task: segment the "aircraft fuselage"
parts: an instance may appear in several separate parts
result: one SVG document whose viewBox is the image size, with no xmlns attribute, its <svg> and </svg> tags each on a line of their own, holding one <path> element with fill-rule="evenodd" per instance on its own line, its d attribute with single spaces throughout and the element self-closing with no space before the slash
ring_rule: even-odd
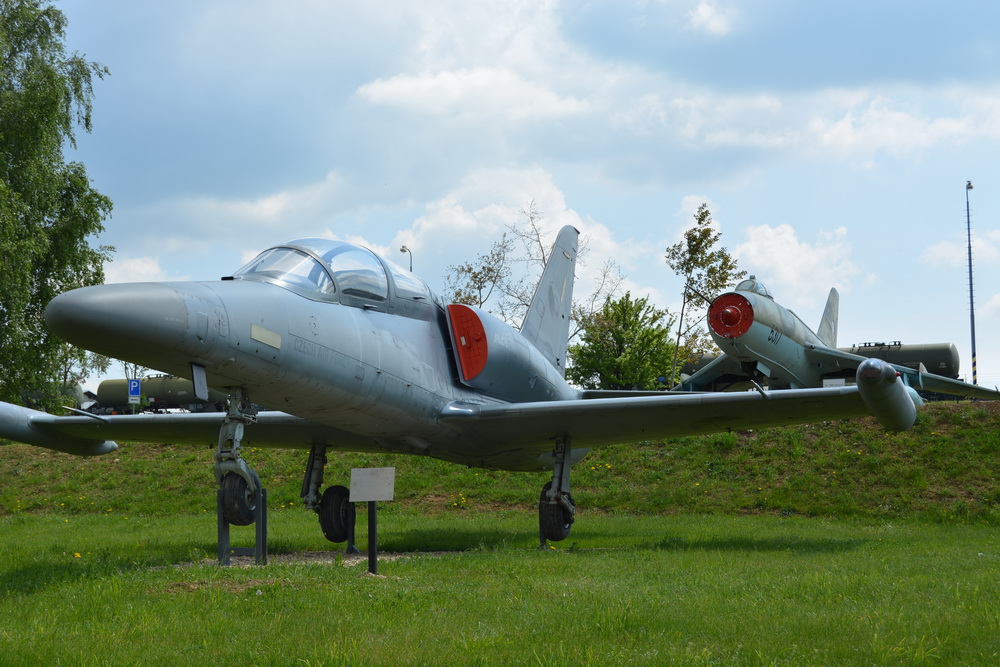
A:
<svg viewBox="0 0 1000 667">
<path fill-rule="evenodd" d="M 722 352 L 740 362 L 754 363 L 774 388 L 799 388 L 821 386 L 824 368 L 811 364 L 807 354 L 808 347 L 825 345 L 817 335 L 793 313 L 768 297 L 747 291 L 725 293 L 717 298 L 709 308 L 709 330 L 713 340 Z"/>
<path fill-rule="evenodd" d="M 549 362 L 515 330 L 477 309 L 462 306 L 465 325 L 458 325 L 433 295 L 414 286 L 407 292 L 388 279 L 385 295 L 378 299 L 338 293 L 334 299 L 319 289 L 301 289 L 284 276 L 278 281 L 249 276 L 210 282 L 141 283 L 105 285 L 75 290 L 55 298 L 47 309 L 46 319 L 57 334 L 81 347 L 179 376 L 192 377 L 192 365 L 203 368 L 208 385 L 214 388 L 249 387 L 252 402 L 337 428 L 343 435 L 332 447 L 420 453 L 460 463 L 520 469 L 551 468 L 551 458 L 500 452 L 467 440 L 438 420 L 443 408 L 451 402 L 479 404 L 576 398 L 578 394 Z M 457 346 L 480 356 L 482 363 L 474 369 L 463 368 Z"/>
</svg>

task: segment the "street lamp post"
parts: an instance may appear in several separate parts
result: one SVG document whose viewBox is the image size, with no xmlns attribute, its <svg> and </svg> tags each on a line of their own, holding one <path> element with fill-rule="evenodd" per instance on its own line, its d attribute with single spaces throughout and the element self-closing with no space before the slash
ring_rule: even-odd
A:
<svg viewBox="0 0 1000 667">
<path fill-rule="evenodd" d="M 409 256 L 409 269 L 411 273 L 413 269 L 413 264 L 412 251 L 406 245 L 402 245 L 400 249 L 400 253 L 407 253 Z"/>
<path fill-rule="evenodd" d="M 977 385 L 977 366 L 976 339 L 974 303 L 972 259 L 971 226 L 971 221 L 969 201 L 969 191 L 973 189 L 973 185 L 970 179 L 966 185 L 967 238 L 969 287 L 970 313 L 971 346 L 972 360 L 972 383 Z"/>
</svg>

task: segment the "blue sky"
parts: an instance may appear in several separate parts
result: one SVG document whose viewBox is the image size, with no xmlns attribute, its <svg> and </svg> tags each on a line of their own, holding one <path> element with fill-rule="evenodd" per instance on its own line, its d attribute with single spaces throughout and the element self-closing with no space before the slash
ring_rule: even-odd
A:
<svg viewBox="0 0 1000 667">
<path fill-rule="evenodd" d="M 816 325 L 831 285 L 841 291 L 840 344 L 896 340 L 908 343 L 953 342 L 959 347 L 964 375 L 971 376 L 965 201 L 968 179 L 973 230 L 979 382 L 1000 385 L 1000 5 L 994 2 L 837 2 L 686 0 L 547 2 L 208 0 L 142 4 L 131 0 L 62 0 L 70 48 L 106 65 L 113 75 L 95 85 L 94 132 L 80 137 L 71 158 L 85 163 L 96 188 L 114 199 L 115 211 L 101 240 L 118 247 L 108 280 L 217 279 L 269 245 L 300 236 L 327 235 L 360 241 L 402 264 L 401 244 L 412 248 L 415 270 L 440 292 L 447 267 L 482 253 L 533 199 L 548 232 L 572 223 L 589 239 L 590 255 L 578 272 L 578 294 L 589 290 L 606 256 L 619 262 L 632 292 L 677 309 L 681 284 L 663 262 L 664 249 L 677 241 L 700 203 L 707 202 L 727 245 L 744 268 L 768 284 L 776 299 Z"/>
</svg>

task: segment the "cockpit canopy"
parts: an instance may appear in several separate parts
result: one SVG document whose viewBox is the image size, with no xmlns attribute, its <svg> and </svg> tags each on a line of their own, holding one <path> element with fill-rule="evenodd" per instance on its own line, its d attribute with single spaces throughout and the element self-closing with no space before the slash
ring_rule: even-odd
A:
<svg viewBox="0 0 1000 667">
<path fill-rule="evenodd" d="M 380 257 L 366 248 L 342 241 L 322 238 L 306 238 L 293 240 L 265 251 L 234 274 L 237 278 L 272 282 L 311 299 L 344 303 L 348 305 L 373 305 L 384 304 L 396 297 L 413 301 L 433 301 L 433 294 L 425 283 L 408 271 Z"/>
<path fill-rule="evenodd" d="M 773 297 L 765 285 L 761 282 L 757 280 L 755 276 L 751 275 L 748 279 L 742 281 L 735 286 L 735 291 L 741 291 L 752 292 L 762 296 L 773 300 Z"/>
</svg>

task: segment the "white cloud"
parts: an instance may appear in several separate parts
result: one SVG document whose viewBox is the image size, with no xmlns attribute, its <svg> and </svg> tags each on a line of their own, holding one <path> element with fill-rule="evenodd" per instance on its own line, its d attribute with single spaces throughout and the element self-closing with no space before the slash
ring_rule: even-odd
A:
<svg viewBox="0 0 1000 667">
<path fill-rule="evenodd" d="M 922 108 L 931 104 L 930 95 L 911 97 L 909 103 L 878 94 L 843 111 L 839 118 L 815 116 L 807 121 L 807 129 L 820 150 L 831 150 L 842 156 L 870 156 L 880 151 L 886 151 L 899 155 L 910 155 L 940 144 L 967 141 L 977 134 L 980 127 L 976 119 L 968 116 L 934 116 Z"/>
<path fill-rule="evenodd" d="M 823 302 L 832 286 L 843 292 L 849 292 L 853 280 L 861 273 L 851 259 L 852 249 L 847 240 L 847 230 L 843 227 L 821 234 L 817 242 L 812 244 L 799 239 L 796 230 L 787 223 L 773 227 L 766 225 L 748 227 L 745 231 L 748 240 L 732 249 L 741 267 L 767 284 L 777 301 L 789 307 L 812 307 Z"/>
<path fill-rule="evenodd" d="M 329 172 L 323 180 L 296 187 L 261 195 L 251 199 L 224 199 L 212 197 L 200 197 L 181 200 L 176 205 L 186 213 L 184 219 L 197 223 L 209 222 L 214 226 L 234 224 L 244 227 L 270 227 L 276 224 L 287 224 L 291 222 L 313 221 L 328 215 L 335 209 L 338 196 L 342 194 L 344 187 L 343 179 L 335 172 Z"/>
<path fill-rule="evenodd" d="M 106 283 L 146 282 L 155 282 L 173 280 L 183 280 L 183 277 L 169 277 L 166 271 L 161 267 L 159 258 L 146 256 L 140 257 L 123 257 L 119 256 L 111 261 L 106 263 L 104 267 Z"/>
<path fill-rule="evenodd" d="M 999 292 L 992 295 L 986 302 L 983 307 L 983 314 L 987 317 L 1000 317 L 1000 292 Z"/>
<path fill-rule="evenodd" d="M 694 31 L 705 32 L 718 36 L 724 36 L 732 30 L 732 11 L 721 10 L 716 3 L 711 0 L 701 0 L 697 6 L 686 14 L 688 28 Z"/>
<path fill-rule="evenodd" d="M 563 225 L 571 225 L 580 231 L 580 243 L 587 246 L 577 265 L 576 296 L 585 298 L 596 287 L 606 260 L 613 259 L 627 275 L 661 263 L 665 242 L 641 243 L 618 238 L 608 226 L 582 216 L 568 205 L 564 194 L 555 182 L 551 173 L 539 166 L 520 169 L 483 169 L 472 172 L 452 190 L 426 206 L 426 211 L 409 226 L 396 233 L 392 242 L 384 246 L 365 244 L 395 260 L 400 246 L 406 244 L 413 252 L 415 272 L 434 285 L 445 275 L 448 266 L 474 260 L 477 255 L 487 252 L 491 244 L 499 239 L 509 226 L 523 224 L 527 207 L 534 202 L 547 253 Z M 650 294 L 654 302 L 661 301 L 660 285 L 650 286 L 641 278 L 627 280 L 623 287 L 638 295 Z"/>
<path fill-rule="evenodd" d="M 933 267 L 955 267 L 968 265 L 968 240 L 958 241 L 944 240 L 927 247 L 919 257 L 920 261 Z M 978 237 L 974 232 L 972 240 L 973 261 L 974 265 L 985 263 L 993 264 L 1000 260 L 1000 230 L 989 230 Z"/>
<path fill-rule="evenodd" d="M 966 260 L 966 247 L 950 241 L 941 241 L 926 248 L 919 258 L 921 262 L 931 265 L 933 267 L 947 266 L 952 267 L 962 265 Z"/>
<path fill-rule="evenodd" d="M 560 96 L 543 83 L 528 80 L 519 74 L 504 67 L 481 67 L 415 75 L 403 74 L 371 82 L 360 87 L 356 94 L 369 103 L 394 106 L 404 109 L 432 115 L 465 116 L 479 120 L 484 116 L 501 117 L 516 121 L 557 118 L 579 114 L 587 110 L 588 103 L 569 96 Z"/>
</svg>

